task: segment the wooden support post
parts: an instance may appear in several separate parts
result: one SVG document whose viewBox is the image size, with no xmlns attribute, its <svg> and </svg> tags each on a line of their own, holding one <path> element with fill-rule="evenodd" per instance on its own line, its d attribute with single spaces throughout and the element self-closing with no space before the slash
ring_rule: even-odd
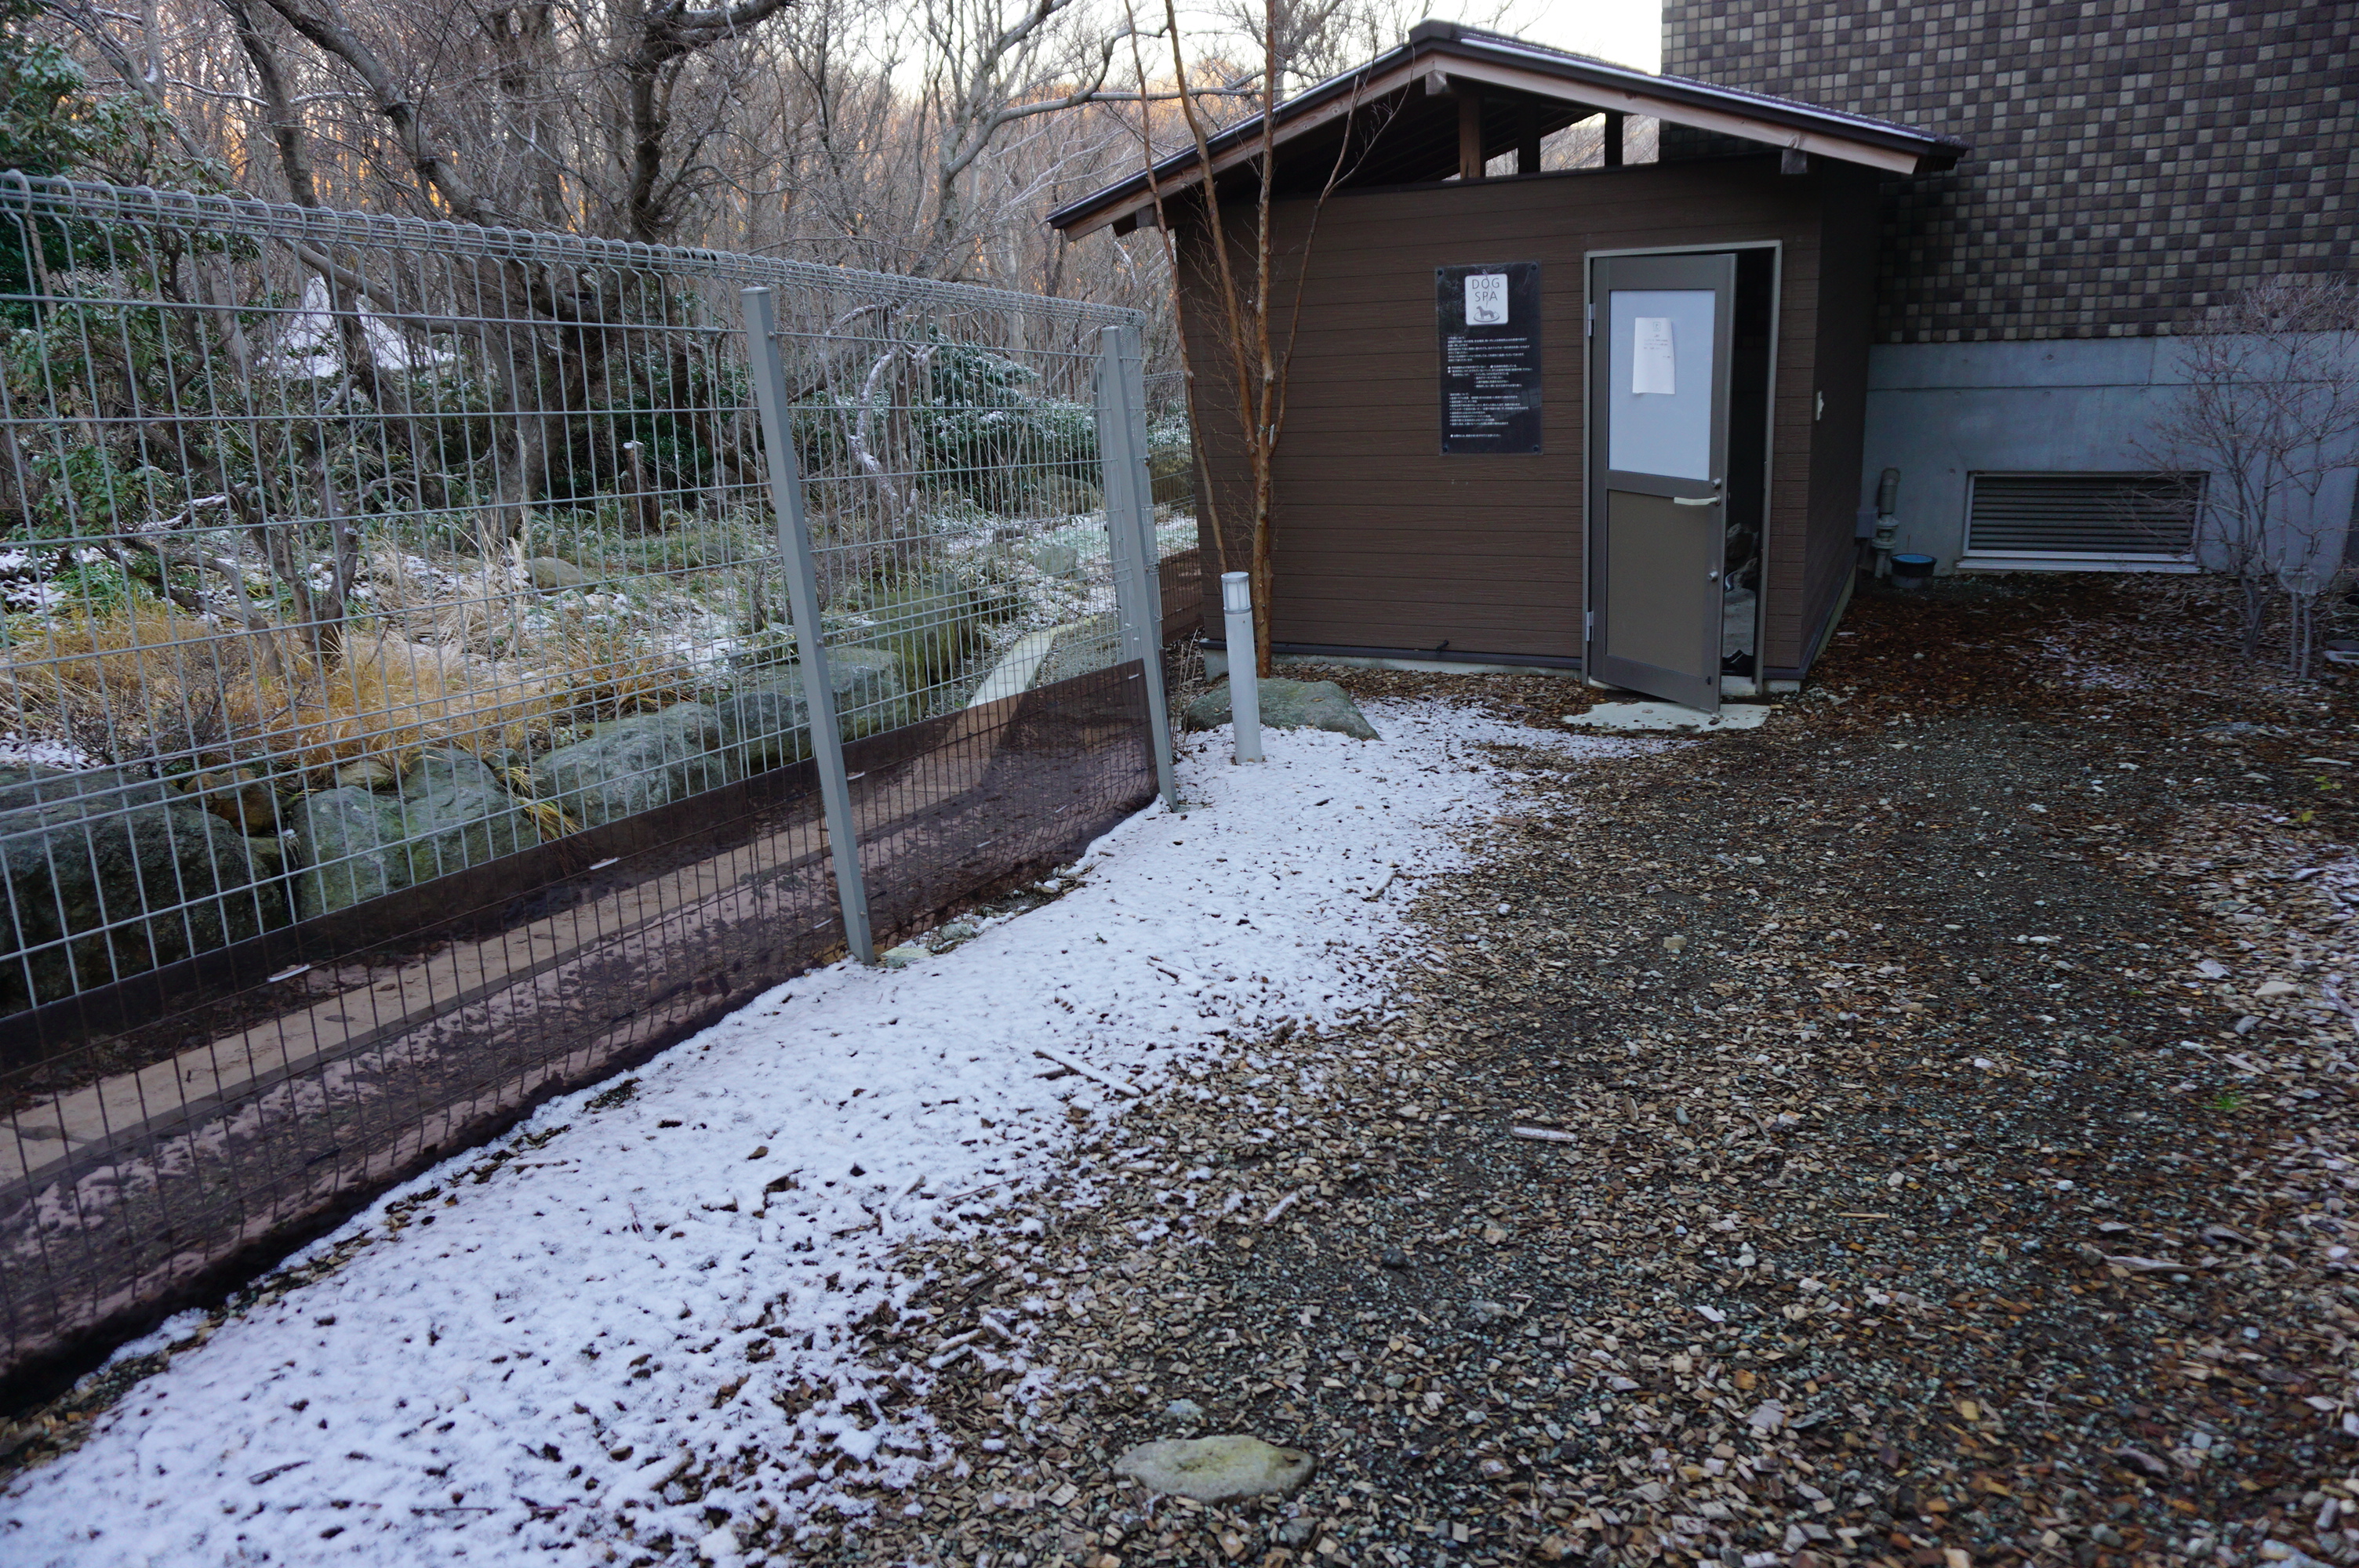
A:
<svg viewBox="0 0 2359 1568">
<path fill-rule="evenodd" d="M 1607 112 L 1603 116 L 1603 164 L 1610 168 L 1623 166 L 1625 159 L 1625 114 L 1618 112 Z"/>
<path fill-rule="evenodd" d="M 621 449 L 625 458 L 631 501 L 626 523 L 633 533 L 644 535 L 661 532 L 660 508 L 658 496 L 648 486 L 644 443 L 632 439 Z"/>
<path fill-rule="evenodd" d="M 1460 179 L 1470 182 L 1481 180 L 1484 176 L 1483 122 L 1483 103 L 1481 93 L 1462 86 L 1458 97 L 1459 114 Z"/>
<path fill-rule="evenodd" d="M 1537 106 L 1527 102 L 1519 106 L 1517 174 L 1535 174 L 1541 171 L 1542 150 Z"/>
</svg>

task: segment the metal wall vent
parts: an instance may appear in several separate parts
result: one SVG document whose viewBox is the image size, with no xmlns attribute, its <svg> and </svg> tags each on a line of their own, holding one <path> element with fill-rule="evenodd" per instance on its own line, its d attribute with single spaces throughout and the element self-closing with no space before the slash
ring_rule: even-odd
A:
<svg viewBox="0 0 2359 1568">
<path fill-rule="evenodd" d="M 1967 553 L 1971 556 L 2077 557 L 2108 560 L 2149 559 L 2181 560 L 2190 556 L 2203 480 L 2201 473 L 1977 474 L 1970 479 Z"/>
</svg>

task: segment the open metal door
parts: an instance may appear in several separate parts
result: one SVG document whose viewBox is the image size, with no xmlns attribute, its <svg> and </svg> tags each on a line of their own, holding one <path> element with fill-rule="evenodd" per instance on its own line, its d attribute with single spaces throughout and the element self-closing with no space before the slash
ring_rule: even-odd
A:
<svg viewBox="0 0 2359 1568">
<path fill-rule="evenodd" d="M 1730 384 L 1737 262 L 1732 254 L 1599 257 L 1592 261 L 1593 341 L 1590 353 L 1587 674 L 1598 680 L 1714 713 L 1719 709 Z"/>
</svg>

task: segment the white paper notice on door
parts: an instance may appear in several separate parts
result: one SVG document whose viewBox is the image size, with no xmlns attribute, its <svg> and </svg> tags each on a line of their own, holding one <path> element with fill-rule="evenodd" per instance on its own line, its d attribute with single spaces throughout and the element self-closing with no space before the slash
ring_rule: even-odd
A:
<svg viewBox="0 0 2359 1568">
<path fill-rule="evenodd" d="M 1631 394 L 1676 395 L 1676 371 L 1672 321 L 1669 317 L 1635 317 Z"/>
</svg>

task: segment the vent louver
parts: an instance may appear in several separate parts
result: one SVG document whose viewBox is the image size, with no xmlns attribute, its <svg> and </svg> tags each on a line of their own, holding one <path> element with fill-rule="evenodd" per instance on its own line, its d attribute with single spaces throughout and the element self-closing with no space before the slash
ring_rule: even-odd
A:
<svg viewBox="0 0 2359 1568">
<path fill-rule="evenodd" d="M 1969 555 L 2087 557 L 2109 559 L 2182 559 L 2190 555 L 2203 476 L 2200 474 L 2030 474 L 1983 473 L 1971 477 L 1967 547 Z"/>
</svg>

